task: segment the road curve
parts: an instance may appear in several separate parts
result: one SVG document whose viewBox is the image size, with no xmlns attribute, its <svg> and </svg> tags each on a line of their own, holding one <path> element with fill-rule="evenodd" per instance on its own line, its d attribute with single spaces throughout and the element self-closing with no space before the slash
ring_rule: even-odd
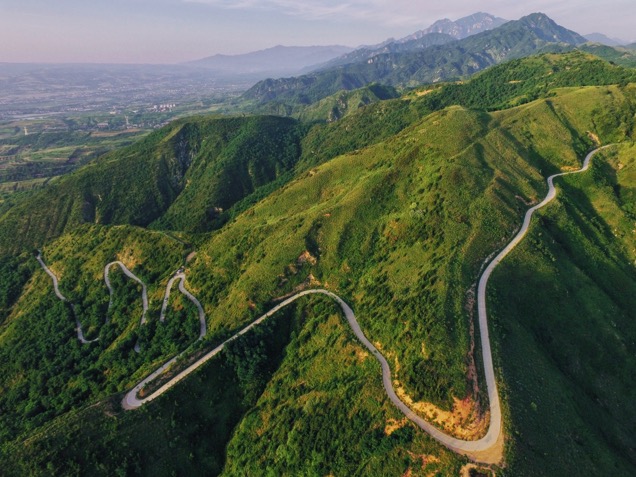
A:
<svg viewBox="0 0 636 477">
<path fill-rule="evenodd" d="M 76 325 L 76 331 L 78 340 L 83 344 L 88 344 L 96 342 L 100 338 L 96 338 L 93 340 L 87 340 L 84 335 L 81 324 L 77 316 L 76 310 L 74 305 L 68 301 L 66 297 L 60 292 L 59 287 L 58 280 L 56 276 L 47 266 L 43 260 L 41 256 L 41 251 L 38 250 L 38 254 L 36 257 L 37 260 L 46 273 L 50 276 L 53 282 L 55 295 L 62 301 L 70 304 L 73 315 Z"/>
<path fill-rule="evenodd" d="M 112 266 L 118 265 L 122 271 L 126 276 L 140 284 L 142 287 L 142 308 L 143 306 L 142 316 L 140 321 L 140 325 L 144 325 L 146 322 L 146 315 L 148 308 L 148 303 L 147 288 L 144 282 L 140 279 L 132 272 L 120 261 L 114 261 L 107 264 L 104 269 L 104 280 L 109 292 L 109 302 L 108 309 L 110 310 L 112 304 L 113 290 L 109 277 L 109 271 Z"/>
<path fill-rule="evenodd" d="M 185 275 L 182 269 L 179 269 L 171 278 L 167 284 L 160 315 L 160 321 L 164 322 L 171 289 L 176 280 L 180 280 L 179 287 L 180 292 L 197 306 L 200 329 L 198 340 L 201 340 L 207 334 L 207 326 L 205 313 L 201 304 L 185 287 Z M 117 260 L 107 264 L 104 269 L 104 280 L 109 292 L 109 299 L 108 310 L 112 305 L 112 299 L 114 291 L 110 279 L 109 275 L 111 267 L 117 265 L 126 276 L 140 284 L 142 287 L 142 304 L 143 310 L 140 322 L 140 326 L 146 324 L 146 315 L 148 308 L 148 301 L 147 288 L 144 282 L 131 271 L 126 266 L 123 262 Z M 55 295 L 62 301 L 69 303 L 72 309 L 76 323 L 76 328 L 78 340 L 83 344 L 95 343 L 99 339 L 89 340 L 85 339 L 81 325 L 77 317 L 74 304 L 70 302 L 60 291 L 57 276 L 51 271 L 43 260 L 41 255 L 41 251 L 38 250 L 37 260 L 46 273 L 50 276 L 53 282 Z M 138 341 L 134 347 L 135 352 L 139 353 L 141 349 Z M 108 324 L 108 318 L 104 321 Z"/>
<path fill-rule="evenodd" d="M 166 287 L 166 291 L 164 297 L 160 314 L 160 322 L 165 322 L 165 315 L 169 301 L 170 293 L 173 285 L 176 280 L 180 280 L 179 287 L 180 292 L 193 302 L 197 308 L 200 325 L 200 329 L 199 340 L 205 336 L 207 332 L 207 327 L 205 313 L 201 304 L 185 287 L 185 275 L 180 268 L 170 279 Z"/>
<path fill-rule="evenodd" d="M 527 210 L 520 230 L 499 254 L 488 264 L 479 281 L 477 295 L 478 316 L 485 377 L 486 381 L 490 405 L 490 426 L 486 435 L 478 441 L 471 441 L 478 446 L 474 450 L 482 450 L 493 445 L 499 438 L 502 428 L 502 423 L 500 403 L 493 367 L 491 346 L 489 336 L 487 317 L 486 294 L 487 283 L 493 271 L 506 256 L 520 243 L 527 233 L 534 212 L 551 202 L 556 196 L 556 189 L 553 181 L 557 177 L 584 172 L 588 169 L 592 158 L 595 154 L 612 145 L 606 145 L 592 151 L 586 156 L 580 169 L 573 171 L 555 174 L 547 177 L 548 191 L 543 201 Z M 457 438 L 447 447 L 458 444 Z M 462 448 L 468 450 L 465 444 Z"/>
</svg>

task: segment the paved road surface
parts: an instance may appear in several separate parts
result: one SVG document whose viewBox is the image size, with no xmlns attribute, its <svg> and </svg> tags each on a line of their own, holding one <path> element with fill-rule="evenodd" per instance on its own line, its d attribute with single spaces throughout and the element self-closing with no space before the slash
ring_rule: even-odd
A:
<svg viewBox="0 0 636 477">
<path fill-rule="evenodd" d="M 375 346 L 366 338 L 359 325 L 351 308 L 340 297 L 326 290 L 307 290 L 290 297 L 256 320 L 171 379 L 154 392 L 142 399 L 137 396 L 141 389 L 171 366 L 180 356 L 173 358 L 142 381 L 126 394 L 122 402 L 123 409 L 135 409 L 161 395 L 197 369 L 221 351 L 226 344 L 259 324 L 279 310 L 301 297 L 310 294 L 323 294 L 329 296 L 339 304 L 348 322 L 357 338 L 375 357 L 381 364 L 384 388 L 390 400 L 400 409 L 403 414 L 430 435 L 447 447 L 457 452 L 470 455 L 474 452 L 482 452 L 494 447 L 501 438 L 502 426 L 501 409 L 493 365 L 491 348 L 488 329 L 486 302 L 486 291 L 488 280 L 496 267 L 521 241 L 527 233 L 534 212 L 546 205 L 556 197 L 556 190 L 553 182 L 556 177 L 586 171 L 594 154 L 604 148 L 600 148 L 588 154 L 584 161 L 582 168 L 576 171 L 552 175 L 547 179 L 548 193 L 543 201 L 526 212 L 522 226 L 519 231 L 511 241 L 488 265 L 481 276 L 478 286 L 478 313 L 483 361 L 490 406 L 490 424 L 486 435 L 479 440 L 467 441 L 450 436 L 417 415 L 398 397 L 393 387 L 391 372 L 388 362 Z"/>
<path fill-rule="evenodd" d="M 126 276 L 140 284 L 142 287 L 142 302 L 143 310 L 140 325 L 144 325 L 146 322 L 146 315 L 148 308 L 148 303 L 147 288 L 144 282 L 133 273 L 120 261 L 114 261 L 106 265 L 104 269 L 104 280 L 109 291 L 109 302 L 108 309 L 110 310 L 112 304 L 113 294 L 114 292 L 109 279 L 109 270 L 114 265 L 118 265 L 122 271 Z"/>
<path fill-rule="evenodd" d="M 165 315 L 169 301 L 170 292 L 175 281 L 180 279 L 179 288 L 180 292 L 185 295 L 188 299 L 194 303 L 197 308 L 200 325 L 200 331 L 199 340 L 205 336 L 207 332 L 207 327 L 205 313 L 201 304 L 185 287 L 185 274 L 179 269 L 170 279 L 166 287 L 166 291 L 164 297 L 160 314 L 160 321 L 165 322 Z"/>
<path fill-rule="evenodd" d="M 41 252 L 39 250 L 36 258 L 44 270 L 51 278 L 53 282 L 54 287 L 54 291 L 56 295 L 61 301 L 65 302 L 69 302 L 75 320 L 76 326 L 76 331 L 78 339 L 82 344 L 87 344 L 96 342 L 100 338 L 96 338 L 93 340 L 87 340 L 84 336 L 80 321 L 77 317 L 77 314 L 74 305 L 68 301 L 66 297 L 60 292 L 59 287 L 58 280 L 56 276 L 46 265 L 41 256 Z"/>
</svg>

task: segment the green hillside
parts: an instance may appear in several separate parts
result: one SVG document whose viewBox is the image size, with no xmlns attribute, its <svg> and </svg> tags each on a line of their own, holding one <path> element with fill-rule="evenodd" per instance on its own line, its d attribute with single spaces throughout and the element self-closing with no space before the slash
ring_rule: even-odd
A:
<svg viewBox="0 0 636 477">
<path fill-rule="evenodd" d="M 614 63 L 620 65 L 632 68 L 636 67 L 636 53 L 631 49 L 627 47 L 609 47 L 604 45 L 594 44 L 581 45 L 581 49 L 592 54 Z"/>
<path fill-rule="evenodd" d="M 10 251 L 38 246 L 83 223 L 112 224 L 131 224 L 161 229 L 201 232 L 217 229 L 233 217 L 291 179 L 295 173 L 334 157 L 369 145 L 389 137 L 425 115 L 452 105 L 459 105 L 473 109 L 502 109 L 547 96 L 554 87 L 617 84 L 636 80 L 636 73 L 580 52 L 561 55 L 547 54 L 509 62 L 491 69 L 462 84 L 446 84 L 420 95 L 417 91 L 403 98 L 389 99 L 396 94 L 393 89 L 374 84 L 352 92 L 342 92 L 306 108 L 300 107 L 294 114 L 305 120 L 326 120 L 343 118 L 341 124 L 309 128 L 293 120 L 269 116 L 256 116 L 229 118 L 199 118 L 178 121 L 156 132 L 134 145 L 106 155 L 91 165 L 61 179 L 11 208 L 0 217 L 0 250 Z M 628 114 L 623 122 L 632 124 Z M 139 181 L 140 175 L 150 180 Z"/>
<path fill-rule="evenodd" d="M 188 288 L 205 306 L 208 334 L 193 350 L 211 348 L 271 308 L 283 296 L 311 286 L 332 290 L 351 305 L 366 335 L 388 359 L 400 395 L 413 401 L 418 412 L 458 437 L 475 438 L 485 432 L 487 407 L 475 321 L 474 285 L 486 260 L 511 240 L 529 206 L 545 197 L 547 175 L 577 168 L 594 143 L 621 143 L 595 158 L 590 172 L 557 180 L 559 198 L 536 216 L 529 235 L 495 273 L 488 290 L 496 373 L 502 392 L 506 440 L 504 475 L 632 475 L 636 466 L 633 437 L 636 415 L 631 408 L 636 278 L 634 140 L 636 89 L 629 71 L 580 53 L 531 57 L 494 68 L 468 82 L 421 90 L 354 110 L 338 121 L 311 127 L 290 119 L 267 117 L 197 119 L 175 123 L 128 149 L 113 153 L 10 209 L 0 220 L 4 249 L 25 249 L 0 261 L 10 280 L 0 288 L 0 308 L 6 320 L 0 329 L 0 463 L 8 475 L 174 475 L 405 475 L 456 475 L 467 460 L 443 448 L 401 416 L 384 395 L 378 363 L 360 346 L 335 305 L 324 298 L 303 298 L 239 340 L 169 392 L 136 411 L 121 411 L 120 396 L 162 361 L 191 345 L 196 337 L 196 310 L 178 292 L 171 298 L 168 322 L 157 323 L 166 282 L 176 269 L 185 265 Z M 149 324 L 140 328 L 139 286 L 114 272 L 115 306 L 109 312 L 103 265 L 116 258 L 123 261 L 149 285 Z M 91 339 L 100 336 L 96 344 L 81 346 L 75 336 L 70 308 L 53 296 L 51 281 L 28 251 L 37 243 Z M 79 198 L 110 191 L 90 220 L 77 214 Z M 319 103 L 315 111 L 321 116 L 330 105 Z M 579 86 L 585 80 L 604 86 Z M 142 352 L 133 352 L 139 338 Z"/>
<path fill-rule="evenodd" d="M 555 88 L 581 86 L 597 86 L 617 84 L 625 84 L 636 81 L 636 70 L 621 67 L 584 52 L 577 51 L 564 54 L 544 54 L 511 61 L 494 67 L 477 75 L 470 82 L 447 84 L 431 90 L 423 90 L 427 94 L 421 99 L 431 111 L 458 104 L 468 108 L 494 110 L 505 109 L 532 101 L 539 98 L 550 96 Z"/>
<path fill-rule="evenodd" d="M 634 226 L 635 221 L 633 192 L 636 184 L 633 146 L 625 146 L 595 161 L 589 174 L 564 179 L 560 199 L 544 211 L 525 241 L 495 275 L 491 299 L 494 304 L 494 328 L 498 337 L 501 361 L 511 415 L 510 432 L 516 444 L 510 450 L 512 475 L 566 475 L 577 472 L 593 475 L 632 475 L 636 466 L 635 441 L 633 432 L 636 416 L 632 405 L 634 390 L 630 384 L 636 360 L 634 315 L 636 282 Z"/>
<path fill-rule="evenodd" d="M 286 111 L 284 115 L 290 115 L 296 117 L 303 122 L 322 121 L 331 122 L 340 120 L 345 117 L 368 105 L 381 101 L 398 98 L 400 95 L 394 88 L 377 84 L 373 84 L 351 91 L 342 91 L 335 94 L 306 107 L 300 106 Z M 264 108 L 268 108 L 277 103 L 264 105 Z"/>
<path fill-rule="evenodd" d="M 199 118 L 178 121 L 150 135 L 134 145 L 106 155 L 75 173 L 68 175 L 9 210 L 0 219 L 0 250 L 14 250 L 16 243 L 14 237 L 19 235 L 23 246 L 39 246 L 49 239 L 71 230 L 84 223 L 103 224 L 126 224 L 146 226 L 161 218 L 158 227 L 190 231 L 211 230 L 224 210 L 292 169 L 300 154 L 301 127 L 294 120 L 264 116 L 233 118 Z M 198 203 L 196 209 L 189 207 L 193 200 Z"/>
<path fill-rule="evenodd" d="M 120 271 L 111 271 L 111 281 L 118 292 L 109 311 L 108 306 L 109 297 L 103 280 L 103 267 L 112 260 L 119 259 L 129 264 L 130 268 L 150 285 L 151 313 L 158 313 L 160 297 L 168 277 L 182 262 L 185 251 L 181 243 L 164 234 L 126 226 L 106 227 L 85 225 L 44 248 L 44 257 L 60 279 L 60 289 L 73 304 L 88 339 L 99 337 L 99 343 L 84 347 L 77 341 L 70 307 L 56 298 L 52 291 L 52 282 L 28 253 L 17 257 L 33 274 L 3 324 L 0 336 L 0 365 L 3 376 L 0 395 L 0 408 L 5 410 L 0 418 L 0 440 L 6 441 L 98 396 L 105 396 L 130 383 L 131 376 L 149 371 L 153 365 L 193 341 L 189 319 L 173 317 L 168 326 L 156 328 L 155 322 L 141 329 L 137 326 L 142 313 L 139 287 L 135 283 L 125 279 Z M 132 351 L 138 335 L 146 352 L 139 354 Z M 195 320 L 196 312 L 192 311 L 188 314 Z"/>
</svg>

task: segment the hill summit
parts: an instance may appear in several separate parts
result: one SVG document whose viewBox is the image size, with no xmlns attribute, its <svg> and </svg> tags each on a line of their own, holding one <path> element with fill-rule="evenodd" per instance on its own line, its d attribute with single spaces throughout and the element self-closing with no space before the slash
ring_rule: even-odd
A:
<svg viewBox="0 0 636 477">
<path fill-rule="evenodd" d="M 489 30 L 496 28 L 507 22 L 507 20 L 492 15 L 487 13 L 480 12 L 461 18 L 455 21 L 445 18 L 437 21 L 427 28 L 419 31 L 398 41 L 400 43 L 420 38 L 425 35 L 433 33 L 441 33 L 449 35 L 456 39 L 462 39 Z"/>
</svg>

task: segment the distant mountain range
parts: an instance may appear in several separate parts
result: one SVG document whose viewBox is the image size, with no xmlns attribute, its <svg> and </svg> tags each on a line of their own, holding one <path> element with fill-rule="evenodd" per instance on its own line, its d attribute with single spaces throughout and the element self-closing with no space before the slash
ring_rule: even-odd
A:
<svg viewBox="0 0 636 477">
<path fill-rule="evenodd" d="M 275 76 L 281 76 L 299 73 L 305 68 L 323 63 L 334 58 L 350 52 L 353 48 L 339 45 L 325 46 L 279 46 L 239 55 L 225 55 L 219 54 L 187 63 L 189 65 L 203 67 L 222 75 L 252 75 L 257 74 Z"/>
<path fill-rule="evenodd" d="M 592 33 L 582 36 L 558 26 L 543 14 L 530 15 L 514 22 L 483 12 L 479 12 L 454 21 L 446 18 L 437 21 L 430 26 L 399 39 L 390 38 L 381 43 L 353 48 L 341 45 L 319 46 L 278 46 L 244 54 L 234 55 L 219 54 L 186 63 L 186 65 L 208 70 L 216 77 L 256 81 L 263 80 L 247 93 L 246 98 L 260 102 L 275 100 L 311 102 L 321 99 L 338 91 L 358 88 L 375 81 L 397 86 L 413 83 L 441 81 L 467 75 L 501 61 L 530 54 L 553 43 L 555 47 L 576 46 L 588 42 L 614 47 L 628 43 L 601 33 Z M 443 47 L 432 50 L 422 58 L 408 57 L 434 47 Z M 471 58 L 456 61 L 458 55 L 463 55 L 465 49 Z M 265 78 L 282 78 L 291 76 L 298 77 L 281 80 L 273 80 Z M 438 59 L 430 58 L 431 54 L 437 55 Z M 281 95 L 275 90 L 281 87 Z"/>
<path fill-rule="evenodd" d="M 333 59 L 319 66 L 313 65 L 313 68 L 307 68 L 307 73 L 326 70 L 336 67 L 365 61 L 382 54 L 411 52 L 428 48 L 432 46 L 443 45 L 455 41 L 455 38 L 448 34 L 435 32 L 416 36 L 414 34 L 412 39 L 392 40 L 383 43 L 379 45 L 362 47 L 351 52 Z"/>
<path fill-rule="evenodd" d="M 616 38 L 611 38 L 601 33 L 593 33 L 584 35 L 588 41 L 614 47 L 615 46 L 619 46 L 624 45 L 629 42 Z"/>
<path fill-rule="evenodd" d="M 363 61 L 381 54 L 414 51 L 421 50 L 432 46 L 441 45 L 498 27 L 508 21 L 486 13 L 477 13 L 454 21 L 447 19 L 439 20 L 429 27 L 397 40 L 389 39 L 377 45 L 361 47 L 351 52 L 331 60 L 314 70 L 323 70 L 333 67 Z M 308 69 L 307 73 L 312 72 Z"/>
<path fill-rule="evenodd" d="M 472 15 L 461 18 L 455 21 L 445 18 L 437 21 L 428 28 L 421 30 L 398 41 L 398 43 L 402 43 L 423 37 L 428 34 L 435 33 L 440 33 L 448 35 L 456 39 L 462 39 L 489 30 L 499 27 L 508 21 L 502 18 L 496 17 L 487 13 L 479 12 Z"/>
<path fill-rule="evenodd" d="M 446 21 L 439 22 L 430 29 L 450 31 L 459 36 L 503 22 L 499 27 L 457 40 L 448 33 L 424 30 L 397 42 L 389 43 L 374 51 L 367 48 L 352 52 L 311 73 L 294 78 L 270 79 L 259 82 L 244 94 L 244 99 L 261 104 L 274 101 L 309 104 L 342 90 L 356 89 L 373 82 L 404 87 L 457 79 L 471 75 L 487 67 L 511 59 L 523 57 L 551 48 L 580 45 L 588 41 L 582 36 L 558 25 L 545 14 L 535 13 L 514 21 L 507 22 L 485 14 L 478 14 L 459 21 L 452 25 Z"/>
</svg>

